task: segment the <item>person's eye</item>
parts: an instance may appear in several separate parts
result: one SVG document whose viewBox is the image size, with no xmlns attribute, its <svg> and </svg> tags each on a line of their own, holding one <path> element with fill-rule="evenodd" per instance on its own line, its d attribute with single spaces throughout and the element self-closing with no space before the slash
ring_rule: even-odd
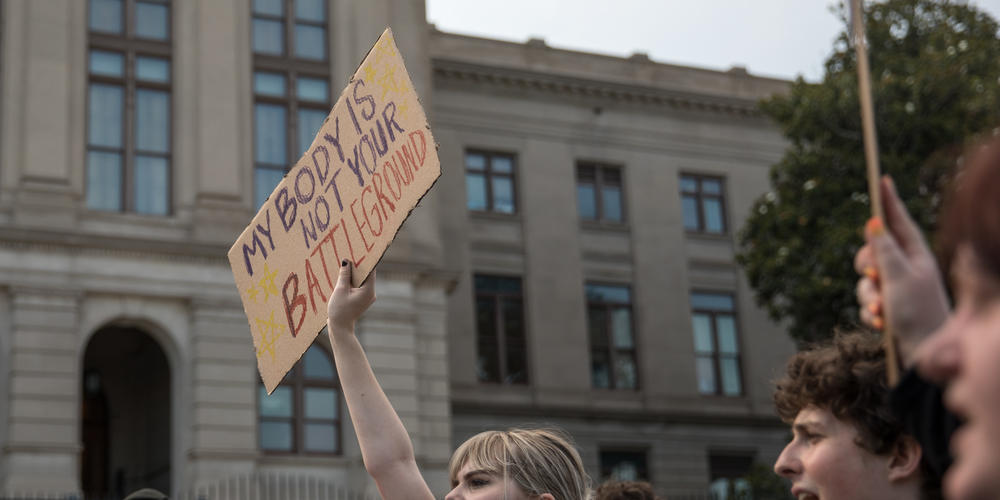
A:
<svg viewBox="0 0 1000 500">
<path fill-rule="evenodd" d="M 469 483 L 470 488 L 478 488 L 486 486 L 489 484 L 489 480 L 486 478 L 480 478 L 472 478 L 468 480 L 468 485 Z"/>
<path fill-rule="evenodd" d="M 809 432 L 811 433 L 805 433 L 803 437 L 804 437 L 805 440 L 811 444 L 813 444 L 821 440 L 823 436 L 819 434 Z"/>
</svg>

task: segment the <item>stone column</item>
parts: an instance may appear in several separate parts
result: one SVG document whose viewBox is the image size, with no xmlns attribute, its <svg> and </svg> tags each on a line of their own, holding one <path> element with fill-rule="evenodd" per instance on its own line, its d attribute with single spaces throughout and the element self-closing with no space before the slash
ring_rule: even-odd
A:
<svg viewBox="0 0 1000 500">
<path fill-rule="evenodd" d="M 9 381 L 8 405 L 4 411 L 8 426 L 8 438 L 2 453 L 4 466 L 0 493 L 39 492 L 58 494 L 77 492 L 80 488 L 79 458 L 81 449 L 80 438 L 80 361 L 82 357 L 78 331 L 79 315 L 79 296 L 72 292 L 48 289 L 14 288 L 11 292 L 11 328 L 9 340 L 9 364 L 3 363 L 5 372 L 0 377 Z"/>
</svg>

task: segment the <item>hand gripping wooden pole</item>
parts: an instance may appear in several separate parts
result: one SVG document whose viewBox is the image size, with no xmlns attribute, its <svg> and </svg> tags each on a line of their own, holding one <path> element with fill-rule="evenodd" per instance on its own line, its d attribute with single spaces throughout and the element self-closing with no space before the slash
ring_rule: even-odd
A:
<svg viewBox="0 0 1000 500">
<path fill-rule="evenodd" d="M 864 35 L 862 0 L 850 0 L 852 36 L 856 52 L 858 83 L 862 122 L 864 150 L 866 162 L 867 178 L 872 216 L 880 219 L 885 224 L 883 209 L 880 193 L 880 171 L 871 88 L 869 63 Z M 884 341 L 885 345 L 887 380 L 890 387 L 895 386 L 899 378 L 899 364 L 892 326 L 889 321 L 890 316 L 887 310 L 889 304 L 883 300 L 882 311 L 885 320 Z"/>
</svg>

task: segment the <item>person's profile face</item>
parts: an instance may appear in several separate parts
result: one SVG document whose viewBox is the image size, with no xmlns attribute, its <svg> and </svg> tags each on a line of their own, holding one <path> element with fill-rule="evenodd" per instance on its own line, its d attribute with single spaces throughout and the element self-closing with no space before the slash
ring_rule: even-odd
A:
<svg viewBox="0 0 1000 500">
<path fill-rule="evenodd" d="M 504 479 L 502 475 L 477 469 L 472 464 L 465 464 L 459 471 L 456 478 L 452 482 L 453 489 L 446 495 L 445 500 L 530 500 L 529 496 L 524 493 L 511 479 Z"/>
<path fill-rule="evenodd" d="M 792 424 L 793 437 L 783 450 L 774 466 L 775 472 L 792 483 L 791 493 L 798 500 L 871 500 L 889 498 L 888 457 L 881 457 L 857 445 L 858 433 L 853 425 L 838 418 L 829 410 L 810 406 L 801 410 Z"/>
<path fill-rule="evenodd" d="M 952 437 L 951 448 L 955 461 L 945 475 L 944 488 L 948 498 L 959 499 L 995 498 L 1000 487 L 1000 364 L 1000 281 L 982 266 L 971 247 L 963 246 L 957 249 L 953 263 L 951 277 L 956 304 L 953 314 L 921 347 L 919 368 L 924 375 L 948 384 L 945 401 L 949 409 L 966 421 Z"/>
</svg>

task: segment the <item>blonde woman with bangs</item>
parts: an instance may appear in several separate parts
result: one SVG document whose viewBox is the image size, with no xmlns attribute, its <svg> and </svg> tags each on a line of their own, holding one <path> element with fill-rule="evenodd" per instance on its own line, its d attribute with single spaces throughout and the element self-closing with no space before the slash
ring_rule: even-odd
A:
<svg viewBox="0 0 1000 500">
<path fill-rule="evenodd" d="M 375 271 L 360 288 L 351 288 L 351 265 L 342 260 L 338 281 L 328 303 L 328 330 L 343 392 L 359 442 L 366 470 L 373 478 L 384 500 L 432 499 L 433 495 L 417 467 L 412 443 L 399 418 L 377 381 L 354 331 L 355 322 L 375 300 Z M 453 453 L 449 466 L 452 488 L 445 500 L 589 500 L 592 495 L 589 478 L 584 469 L 578 452 L 565 436 L 556 431 L 543 429 L 512 429 L 505 431 L 486 431 L 470 438 Z"/>
</svg>

